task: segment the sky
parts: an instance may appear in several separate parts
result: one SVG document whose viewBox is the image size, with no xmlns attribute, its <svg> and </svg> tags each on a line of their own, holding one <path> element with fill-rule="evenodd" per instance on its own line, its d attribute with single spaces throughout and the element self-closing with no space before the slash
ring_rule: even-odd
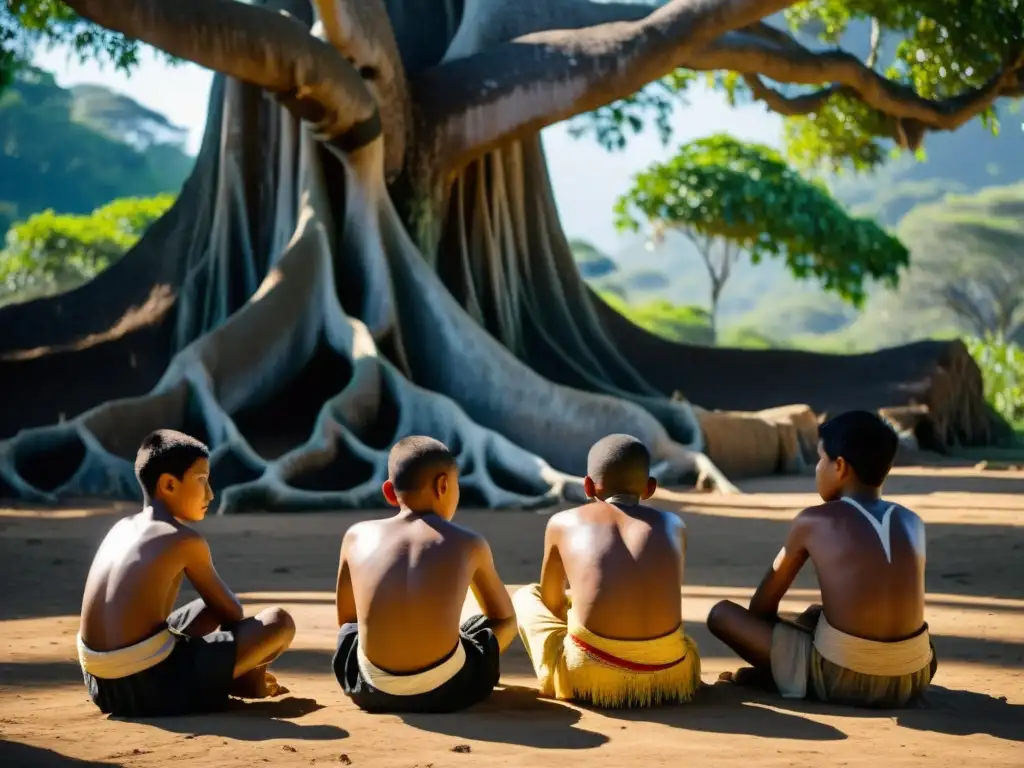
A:
<svg viewBox="0 0 1024 768">
<path fill-rule="evenodd" d="M 632 176 L 654 162 L 667 160 L 680 143 L 719 132 L 728 132 L 740 139 L 779 146 L 782 120 L 759 105 L 731 109 L 720 94 L 696 89 L 688 95 L 689 105 L 678 108 L 672 120 L 674 133 L 668 148 L 662 145 L 656 131 L 652 129 L 630 139 L 624 152 L 607 152 L 591 136 L 573 140 L 563 123 L 544 130 L 543 138 L 561 220 L 568 237 L 582 237 L 608 253 L 615 253 L 623 242 L 614 229 L 612 211 L 616 199 L 630 187 Z M 188 130 L 188 150 L 197 153 L 205 122 L 212 72 L 191 64 L 174 66 L 164 63 L 150 48 L 142 52 L 140 64 L 129 76 L 92 61 L 82 64 L 63 47 L 37 51 L 34 64 L 53 73 L 63 87 L 86 83 L 100 84 L 127 95 L 143 105 L 167 116 L 171 121 Z"/>
</svg>

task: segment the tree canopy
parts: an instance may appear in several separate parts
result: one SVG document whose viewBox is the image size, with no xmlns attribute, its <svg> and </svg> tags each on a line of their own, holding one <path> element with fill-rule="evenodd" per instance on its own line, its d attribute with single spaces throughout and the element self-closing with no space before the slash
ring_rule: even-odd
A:
<svg viewBox="0 0 1024 768">
<path fill-rule="evenodd" d="M 732 104 L 758 101 L 787 118 L 784 145 L 796 166 L 868 169 L 885 162 L 892 148 L 918 150 L 927 132 L 955 130 L 978 115 L 991 131 L 998 131 L 997 99 L 1024 97 L 1024 11 L 1017 0 L 977 3 L 942 0 L 808 0 L 778 4 L 786 9 L 782 15 L 730 32 L 687 60 L 687 64 L 638 92 L 576 119 L 573 131 L 578 135 L 593 133 L 608 149 L 623 148 L 630 134 L 640 132 L 653 119 L 665 142 L 670 134 L 668 117 L 676 106 L 685 103 L 687 90 L 700 81 L 726 93 Z"/>
<path fill-rule="evenodd" d="M 635 231 L 647 222 L 656 230 L 669 227 L 684 232 L 696 243 L 712 274 L 712 305 L 717 304 L 716 279 L 725 282 L 733 260 L 744 251 L 755 263 L 767 257 L 783 257 L 795 277 L 819 279 L 824 288 L 859 306 L 864 300 L 867 279 L 896 286 L 901 269 L 908 265 L 908 251 L 873 221 L 850 216 L 821 183 L 808 180 L 787 165 L 778 152 L 766 146 L 746 144 L 726 135 L 717 135 L 683 145 L 671 160 L 654 164 L 636 176 L 633 188 L 620 198 L 616 206 L 616 226 Z"/>
<path fill-rule="evenodd" d="M 998 130 L 997 100 L 1024 96 L 1024 11 L 1017 0 L 962 2 L 947 0 L 804 0 L 796 2 L 767 0 L 746 4 L 736 12 L 757 19 L 756 7 L 762 7 L 761 21 L 724 27 L 731 30 L 684 54 L 675 69 L 647 84 L 640 82 L 609 103 L 600 103 L 572 124 L 575 134 L 593 133 L 607 148 L 623 148 L 629 135 L 643 130 L 652 120 L 666 142 L 671 132 L 668 118 L 675 106 L 685 103 L 687 90 L 702 80 L 726 93 L 733 103 L 756 100 L 788 118 L 785 143 L 791 158 L 802 168 L 828 163 L 836 167 L 872 168 L 885 160 L 891 147 L 918 150 L 927 132 L 955 130 L 978 115 L 993 130 Z M 0 72 L 7 71 L 36 44 L 65 44 L 84 58 L 95 58 L 128 72 L 138 62 L 139 42 L 114 30 L 126 31 L 123 24 L 93 25 L 58 0 L 13 0 L 0 13 Z M 639 22 L 653 7 L 672 3 L 634 0 L 581 11 L 583 18 L 559 19 L 566 29 L 605 22 Z M 556 53 L 565 40 L 547 40 L 528 20 L 505 26 Z M 565 12 L 552 9 L 548 15 L 559 17 Z M 579 46 L 590 42 L 580 35 Z"/>
</svg>

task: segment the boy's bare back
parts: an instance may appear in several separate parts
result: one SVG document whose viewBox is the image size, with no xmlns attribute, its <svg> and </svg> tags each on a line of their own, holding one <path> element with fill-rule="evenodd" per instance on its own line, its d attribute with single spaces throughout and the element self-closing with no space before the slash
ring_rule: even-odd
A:
<svg viewBox="0 0 1024 768">
<path fill-rule="evenodd" d="M 116 523 L 101 544 L 90 568 L 83 596 L 81 632 L 83 641 L 96 651 L 108 651 L 130 646 L 150 636 L 164 625 L 174 605 L 192 550 L 205 545 L 198 533 L 174 521 L 154 520 L 151 507 Z"/>
<path fill-rule="evenodd" d="M 829 623 L 837 629 L 860 638 L 882 641 L 899 640 L 919 631 L 924 622 L 925 525 L 917 514 L 903 506 L 884 501 L 862 503 L 837 500 L 804 511 L 795 522 L 791 537 L 796 547 L 804 547 L 816 570 Z"/>
<path fill-rule="evenodd" d="M 460 616 L 484 542 L 479 536 L 436 515 L 416 515 L 360 523 L 349 529 L 343 542 L 343 558 L 348 568 L 355 603 L 354 612 L 359 616 L 360 642 L 368 658 L 379 667 L 398 673 L 421 669 L 448 655 L 459 640 Z"/>
<path fill-rule="evenodd" d="M 549 546 L 555 547 L 571 591 L 572 610 L 581 623 L 596 634 L 615 639 L 647 639 L 664 635 L 677 630 L 681 622 L 680 588 L 685 558 L 685 526 L 678 517 L 640 504 L 614 504 L 603 501 L 594 502 L 553 516 L 548 527 Z"/>
</svg>

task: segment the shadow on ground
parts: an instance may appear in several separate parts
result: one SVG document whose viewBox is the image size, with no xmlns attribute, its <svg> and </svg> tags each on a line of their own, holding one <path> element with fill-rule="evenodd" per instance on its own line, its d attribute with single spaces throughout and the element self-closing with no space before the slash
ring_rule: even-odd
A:
<svg viewBox="0 0 1024 768">
<path fill-rule="evenodd" d="M 646 709 L 596 710 L 606 716 L 626 722 L 652 722 L 680 729 L 713 733 L 811 741 L 834 741 L 848 738 L 846 733 L 835 727 L 804 716 L 799 712 L 786 712 L 768 707 L 774 703 L 767 697 L 736 685 L 703 686 L 690 704 Z"/>
<path fill-rule="evenodd" d="M 288 696 L 280 700 L 248 702 L 234 701 L 227 712 L 214 714 L 182 717 L 135 719 L 131 721 L 174 733 L 186 734 L 186 738 L 212 735 L 242 741 L 262 741 L 278 739 L 301 740 L 332 740 L 346 738 L 349 734 L 344 729 L 331 725 L 310 724 L 304 725 L 291 721 L 324 708 L 313 699 Z M 259 719 L 258 728 L 253 728 L 253 719 Z"/>
<path fill-rule="evenodd" d="M 747 682 L 738 684 L 721 680 L 713 686 L 707 686 L 704 690 L 737 703 L 758 703 L 796 714 L 823 715 L 852 718 L 882 718 L 895 722 L 900 726 L 914 730 L 959 736 L 983 734 L 1006 740 L 1024 741 L 1024 705 L 1010 704 L 1006 697 L 994 697 L 983 693 L 947 688 L 933 684 L 918 701 L 903 709 L 864 709 L 816 701 L 783 699 L 776 691 L 770 679 L 759 678 L 750 667 L 740 667 L 738 672 L 746 675 Z"/>
<path fill-rule="evenodd" d="M 117 767 L 119 763 L 82 760 L 62 755 L 47 749 L 9 741 L 0 740 L 0 765 L 20 768 L 27 767 L 35 768 L 37 767 L 84 768 Z"/>
<path fill-rule="evenodd" d="M 811 702 L 795 702 L 765 695 L 764 701 L 784 710 L 804 714 L 826 714 L 846 717 L 895 719 L 899 726 L 909 729 L 958 736 L 982 734 L 1005 740 L 1024 742 L 1024 705 L 1009 704 L 1005 697 L 995 697 L 971 691 L 950 689 L 933 685 L 916 707 L 900 710 L 865 710 Z"/>
<path fill-rule="evenodd" d="M 440 715 L 402 714 L 401 718 L 407 725 L 421 730 L 462 739 L 504 743 L 539 749 L 575 750 L 596 748 L 608 742 L 608 736 L 577 727 L 581 714 L 578 710 L 560 703 L 539 698 L 535 688 L 510 685 L 497 688 L 488 700 L 461 713 Z"/>
</svg>

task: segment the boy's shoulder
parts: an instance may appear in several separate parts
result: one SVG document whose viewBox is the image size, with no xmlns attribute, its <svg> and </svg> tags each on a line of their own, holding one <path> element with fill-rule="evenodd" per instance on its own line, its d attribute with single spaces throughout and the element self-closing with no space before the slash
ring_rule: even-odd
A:
<svg viewBox="0 0 1024 768">
<path fill-rule="evenodd" d="M 439 528 L 445 536 L 449 537 L 455 542 L 469 546 L 474 546 L 487 545 L 487 540 L 483 535 L 465 526 L 450 520 L 442 522 Z"/>
</svg>

